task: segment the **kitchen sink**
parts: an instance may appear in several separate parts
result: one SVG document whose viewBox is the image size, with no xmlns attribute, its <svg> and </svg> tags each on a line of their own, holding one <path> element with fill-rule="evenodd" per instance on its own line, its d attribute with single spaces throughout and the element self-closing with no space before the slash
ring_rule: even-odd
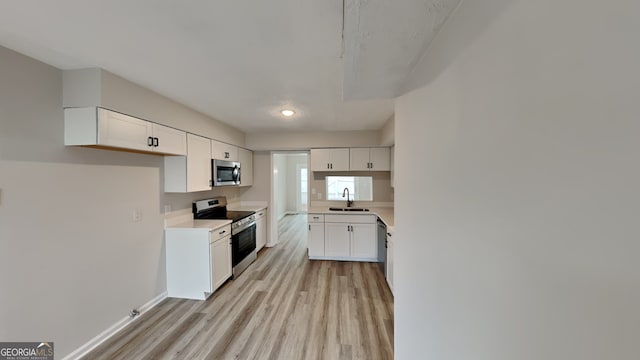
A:
<svg viewBox="0 0 640 360">
<path fill-rule="evenodd" d="M 365 211 L 370 211 L 369 209 L 365 208 L 353 208 L 349 207 L 345 208 L 339 207 L 330 207 L 329 210 L 332 211 L 358 211 L 360 212 Z"/>
</svg>

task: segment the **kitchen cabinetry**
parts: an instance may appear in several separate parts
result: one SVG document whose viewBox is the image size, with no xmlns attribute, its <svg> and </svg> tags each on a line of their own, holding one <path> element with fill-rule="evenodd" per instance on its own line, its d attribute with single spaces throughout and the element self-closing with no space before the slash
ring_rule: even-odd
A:
<svg viewBox="0 0 640 360">
<path fill-rule="evenodd" d="M 182 156 L 164 157 L 165 167 L 164 166 L 165 175 L 165 192 L 191 192 L 211 190 L 211 151 L 210 149 L 211 143 L 210 139 L 191 134 L 187 134 L 187 156 Z"/>
<path fill-rule="evenodd" d="M 345 259 L 350 257 L 350 249 L 351 225 L 347 223 L 325 223 L 325 256 L 338 259 Z"/>
<path fill-rule="evenodd" d="M 241 148 L 238 148 L 238 155 L 239 161 L 241 165 L 241 187 L 246 186 L 253 186 L 253 152 L 249 150 Z"/>
<path fill-rule="evenodd" d="M 310 154 L 310 165 L 312 171 L 349 171 L 349 148 L 331 148 L 329 149 L 311 149 Z"/>
<path fill-rule="evenodd" d="M 308 214 L 308 255 L 310 258 L 325 257 L 325 233 L 324 214 Z"/>
<path fill-rule="evenodd" d="M 350 171 L 390 171 L 390 149 L 385 147 L 377 147 L 375 148 L 350 148 Z"/>
<path fill-rule="evenodd" d="M 232 276 L 232 251 L 230 227 L 228 229 L 216 230 L 219 234 L 223 233 L 227 235 L 222 237 L 210 244 L 210 262 L 212 270 L 211 285 L 212 292 L 218 288 L 228 279 Z"/>
<path fill-rule="evenodd" d="M 186 132 L 130 116 L 105 109 L 92 107 L 84 108 L 68 108 L 64 110 L 65 116 L 65 145 L 107 147 L 146 152 L 173 155 L 186 155 Z"/>
<path fill-rule="evenodd" d="M 377 256 L 377 242 L 376 223 L 377 217 L 374 215 L 335 215 L 331 214 L 323 215 L 311 214 L 309 218 L 309 258 L 314 259 L 349 260 L 352 261 L 378 261 Z M 321 240 L 320 231 L 315 225 L 321 220 L 312 221 L 312 216 L 323 216 L 324 226 L 323 240 Z"/>
<path fill-rule="evenodd" d="M 390 289 L 393 294 L 394 292 L 394 248 L 393 235 L 390 231 L 387 235 L 387 249 L 386 266 L 386 270 L 387 282 Z"/>
<path fill-rule="evenodd" d="M 211 159 L 215 159 L 231 161 L 239 161 L 238 154 L 238 147 L 225 143 L 215 140 L 211 140 Z"/>
<path fill-rule="evenodd" d="M 267 210 L 266 208 L 256 212 L 255 218 L 256 220 L 256 250 L 258 251 L 266 245 L 267 241 Z"/>
<path fill-rule="evenodd" d="M 231 250 L 231 226 L 228 224 L 221 227 L 212 229 L 204 228 L 171 228 L 165 230 L 166 250 L 167 292 L 170 297 L 204 300 L 227 280 L 232 275 Z"/>
</svg>

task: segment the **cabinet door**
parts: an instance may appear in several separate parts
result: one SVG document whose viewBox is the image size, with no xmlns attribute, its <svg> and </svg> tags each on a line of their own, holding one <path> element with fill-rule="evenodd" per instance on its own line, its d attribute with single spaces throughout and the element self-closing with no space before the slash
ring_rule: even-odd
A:
<svg viewBox="0 0 640 360">
<path fill-rule="evenodd" d="M 350 148 L 338 148 L 336 149 L 331 149 L 331 170 L 336 171 L 349 171 L 349 158 Z"/>
<path fill-rule="evenodd" d="M 260 218 L 256 221 L 256 250 L 259 250 L 263 248 L 266 244 L 266 238 L 267 234 L 266 227 L 266 216 L 262 215 L 264 216 Z M 262 213 L 266 213 L 266 211 L 261 211 Z"/>
<path fill-rule="evenodd" d="M 108 146 L 138 150 L 145 151 L 152 151 L 152 147 L 149 143 L 149 139 L 152 135 L 151 123 L 130 116 L 99 108 L 98 111 L 98 120 L 99 124 L 98 133 L 98 144 Z"/>
<path fill-rule="evenodd" d="M 380 148 L 370 148 L 370 156 L 371 170 L 380 171 L 390 171 L 390 149 L 385 147 Z"/>
<path fill-rule="evenodd" d="M 331 155 L 331 149 L 311 149 L 310 154 L 310 163 L 311 171 L 330 171 Z"/>
<path fill-rule="evenodd" d="M 351 232 L 351 257 L 356 258 L 377 260 L 377 231 L 375 224 L 351 224 L 352 231 Z"/>
<path fill-rule="evenodd" d="M 308 229 L 309 229 L 308 238 L 308 257 L 320 257 L 325 256 L 325 232 L 324 223 L 310 223 Z"/>
<path fill-rule="evenodd" d="M 390 238 L 387 242 L 386 272 L 387 276 L 387 282 L 392 293 L 393 293 L 393 289 L 394 283 L 393 279 L 394 271 L 394 249 L 393 242 Z"/>
<path fill-rule="evenodd" d="M 355 171 L 366 171 L 370 170 L 370 148 L 350 148 L 350 170 Z"/>
<path fill-rule="evenodd" d="M 239 161 L 241 165 L 241 182 L 240 186 L 253 186 L 253 152 L 249 150 L 241 148 L 238 148 L 238 155 Z"/>
<path fill-rule="evenodd" d="M 211 160 L 210 139 L 191 134 L 187 134 L 187 175 L 187 192 L 211 190 L 210 182 L 211 178 Z"/>
<path fill-rule="evenodd" d="M 228 144 L 215 140 L 211 140 L 211 158 L 214 159 L 224 160 L 231 161 L 238 161 L 238 149 L 236 146 Z"/>
<path fill-rule="evenodd" d="M 187 153 L 186 132 L 169 127 L 157 124 L 152 124 L 152 135 L 155 139 L 155 145 L 152 151 L 166 154 L 177 155 L 186 155 Z"/>
<path fill-rule="evenodd" d="M 212 292 L 223 284 L 232 274 L 231 236 L 227 236 L 216 241 L 211 244 L 211 251 L 210 264 L 212 276 L 211 279 L 212 284 L 211 291 Z"/>
<path fill-rule="evenodd" d="M 350 237 L 349 224 L 341 223 L 325 223 L 325 256 L 330 257 L 348 258 L 350 255 Z"/>
</svg>

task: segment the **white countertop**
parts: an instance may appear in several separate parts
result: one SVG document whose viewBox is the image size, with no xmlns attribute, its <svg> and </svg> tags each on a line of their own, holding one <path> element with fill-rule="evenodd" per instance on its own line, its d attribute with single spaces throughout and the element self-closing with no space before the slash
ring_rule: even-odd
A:
<svg viewBox="0 0 640 360">
<path fill-rule="evenodd" d="M 255 212 L 266 209 L 268 207 L 266 202 L 261 202 L 255 201 L 257 202 L 248 202 L 232 203 L 227 205 L 228 210 L 235 211 L 255 211 Z"/>
<path fill-rule="evenodd" d="M 361 206 L 368 209 L 371 211 L 356 211 L 352 212 L 344 211 L 331 211 L 328 206 L 312 206 L 308 208 L 308 213 L 323 214 L 333 214 L 366 215 L 375 215 L 383 221 L 387 226 L 389 232 L 393 232 L 394 222 L 394 207 L 373 207 Z"/>
<path fill-rule="evenodd" d="M 202 231 L 203 230 L 210 231 L 219 228 L 228 224 L 231 224 L 232 220 L 191 220 L 172 225 L 170 227 L 166 227 L 165 230 L 181 230 L 190 229 Z"/>
</svg>

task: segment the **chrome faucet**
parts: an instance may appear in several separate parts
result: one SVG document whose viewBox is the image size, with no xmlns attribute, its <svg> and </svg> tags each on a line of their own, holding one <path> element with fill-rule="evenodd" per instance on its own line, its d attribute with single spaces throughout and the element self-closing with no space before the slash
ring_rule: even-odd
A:
<svg viewBox="0 0 640 360">
<path fill-rule="evenodd" d="M 349 189 L 347 188 L 346 187 L 343 191 L 342 197 L 344 198 L 346 193 L 347 201 L 347 207 L 351 207 L 353 205 L 353 201 L 349 199 Z"/>
</svg>

